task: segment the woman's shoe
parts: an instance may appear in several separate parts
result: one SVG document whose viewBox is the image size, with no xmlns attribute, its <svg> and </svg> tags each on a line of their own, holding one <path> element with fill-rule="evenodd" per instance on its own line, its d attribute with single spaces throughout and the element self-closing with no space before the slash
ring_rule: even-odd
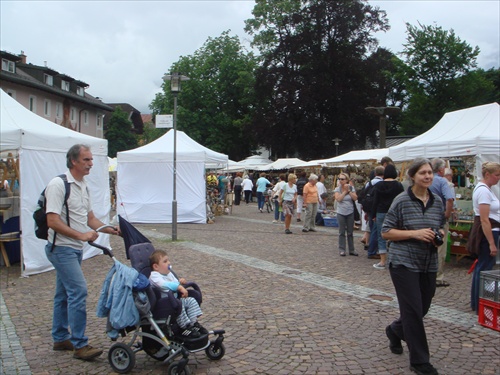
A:
<svg viewBox="0 0 500 375">
<path fill-rule="evenodd" d="M 401 343 L 401 339 L 395 334 L 390 325 L 388 325 L 385 330 L 387 336 L 390 341 L 390 343 L 389 347 L 392 353 L 397 354 L 402 354 L 403 352 L 403 348 Z"/>
<path fill-rule="evenodd" d="M 340 256 L 346 256 L 346 254 L 343 250 L 341 253 L 340 251 Z"/>
<path fill-rule="evenodd" d="M 378 263 L 376 264 L 374 264 L 373 267 L 377 269 L 384 270 L 386 269 L 384 268 L 386 268 L 384 264 Z"/>
</svg>

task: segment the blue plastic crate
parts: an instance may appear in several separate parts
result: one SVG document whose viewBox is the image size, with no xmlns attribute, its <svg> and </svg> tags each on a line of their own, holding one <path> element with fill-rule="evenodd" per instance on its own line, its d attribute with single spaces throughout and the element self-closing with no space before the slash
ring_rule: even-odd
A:
<svg viewBox="0 0 500 375">
<path fill-rule="evenodd" d="M 336 217 L 324 217 L 323 219 L 324 221 L 324 225 L 327 227 L 338 227 L 338 222 Z"/>
</svg>

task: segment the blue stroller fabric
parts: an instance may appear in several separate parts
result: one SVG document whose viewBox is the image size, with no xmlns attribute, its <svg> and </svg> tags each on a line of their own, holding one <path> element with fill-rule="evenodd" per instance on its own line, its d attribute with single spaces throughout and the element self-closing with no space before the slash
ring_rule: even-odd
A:
<svg viewBox="0 0 500 375">
<path fill-rule="evenodd" d="M 126 255 L 127 259 L 130 259 L 129 253 L 129 249 L 131 245 L 142 243 L 148 243 L 152 242 L 141 233 L 131 224 L 120 215 L 119 216 L 119 225 L 122 236 L 124 240 L 125 246 Z"/>
</svg>

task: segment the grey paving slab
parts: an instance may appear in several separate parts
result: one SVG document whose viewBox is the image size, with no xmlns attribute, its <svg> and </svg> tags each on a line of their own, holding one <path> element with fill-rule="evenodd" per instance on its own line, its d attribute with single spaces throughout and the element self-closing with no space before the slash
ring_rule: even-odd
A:
<svg viewBox="0 0 500 375">
<path fill-rule="evenodd" d="M 361 233 L 356 232 L 356 247 L 360 257 L 338 257 L 336 228 L 319 228 L 318 233 L 302 233 L 300 224 L 293 222 L 293 235 L 285 235 L 283 225 L 271 223 L 273 216 L 257 212 L 256 205 L 233 207 L 232 215 L 217 217 L 213 225 L 178 224 L 179 242 L 169 242 L 170 225 L 136 225 L 155 245 L 168 251 L 176 271 L 201 284 L 204 294 L 202 323 L 210 329 L 226 328 L 226 356 L 220 361 L 210 361 L 201 353 L 190 355 L 189 367 L 196 374 L 409 374 L 407 349 L 399 356 L 389 353 L 384 327 L 398 315 L 397 302 L 388 272 L 374 269 L 359 241 Z M 24 351 L 24 359 L 16 359 L 2 348 L 2 366 L 34 374 L 112 374 L 107 358 L 107 351 L 112 344 L 105 334 L 105 320 L 95 317 L 95 309 L 103 280 L 112 263 L 108 257 L 98 256 L 84 262 L 83 267 L 89 287 L 87 332 L 91 345 L 104 347 L 105 353 L 95 361 L 84 362 L 73 359 L 70 353 L 52 352 L 50 334 L 54 271 L 19 279 L 19 268 L 0 269 L 0 286 L 14 331 L 10 348 Z M 500 333 L 477 325 L 477 318 L 467 309 L 471 275 L 466 274 L 471 262 L 466 259 L 459 262 L 453 261 L 446 265 L 445 276 L 452 286 L 438 289 L 426 321 L 432 361 L 442 374 L 500 374 Z M 133 374 L 165 374 L 166 366 L 139 352 Z M 117 258 L 126 264 L 122 240 L 112 237 L 111 242 Z M 3 317 L 7 310 L 2 308 L 2 325 L 0 333 L 4 336 Z"/>
</svg>

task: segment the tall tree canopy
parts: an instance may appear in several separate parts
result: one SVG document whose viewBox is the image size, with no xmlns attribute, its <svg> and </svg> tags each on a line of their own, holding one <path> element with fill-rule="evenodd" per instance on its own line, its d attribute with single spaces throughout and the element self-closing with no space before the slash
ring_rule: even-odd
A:
<svg viewBox="0 0 500 375">
<path fill-rule="evenodd" d="M 250 127 L 253 113 L 253 100 L 254 73 L 257 63 L 253 54 L 246 51 L 236 36 L 229 36 L 229 31 L 225 31 L 220 37 L 208 39 L 206 43 L 191 56 L 182 57 L 170 67 L 170 72 L 179 72 L 191 79 L 182 83 L 182 90 L 178 97 L 178 117 L 177 128 L 186 132 L 190 137 L 207 147 L 216 151 L 228 154 L 231 159 L 240 160 L 249 155 L 256 146 L 253 133 Z M 155 114 L 173 113 L 173 99 L 170 90 L 170 82 L 165 82 L 162 87 L 164 91 L 156 95 L 150 107 Z"/>
<path fill-rule="evenodd" d="M 129 150 L 137 147 L 137 140 L 135 135 L 132 131 L 133 124 L 128 118 L 127 113 L 122 110 L 120 106 L 115 108 L 115 109 L 110 119 L 105 133 L 105 137 L 108 141 L 108 157 L 116 157 L 117 152 Z"/>
<path fill-rule="evenodd" d="M 354 146 L 363 147 L 367 136 L 373 136 L 379 121 L 365 112 L 364 107 L 386 105 L 387 93 L 387 78 L 377 70 L 377 64 L 385 70 L 391 62 L 392 54 L 380 52 L 377 58 L 369 59 L 368 55 L 376 49 L 377 42 L 372 35 L 378 31 L 384 31 L 389 28 L 385 12 L 360 0 L 345 1 L 341 0 L 257 0 L 253 12 L 254 18 L 246 21 L 246 31 L 254 36 L 253 44 L 261 53 L 262 64 L 256 71 L 256 114 L 254 127 L 260 143 L 270 147 L 275 157 L 296 155 L 306 159 L 332 156 L 333 138 L 341 138 L 340 150 L 351 150 Z"/>
<path fill-rule="evenodd" d="M 480 51 L 478 47 L 472 47 L 467 43 L 456 36 L 453 30 L 445 30 L 441 27 L 434 25 L 429 26 L 420 24 L 416 26 L 407 24 L 407 40 L 402 53 L 406 65 L 405 69 L 406 82 L 410 94 L 407 108 L 404 112 L 401 131 L 406 134 L 419 134 L 424 132 L 434 125 L 446 112 L 485 103 L 485 92 L 490 93 L 493 87 L 491 82 L 486 81 L 484 74 L 471 74 L 471 70 L 477 66 L 476 59 Z"/>
</svg>

